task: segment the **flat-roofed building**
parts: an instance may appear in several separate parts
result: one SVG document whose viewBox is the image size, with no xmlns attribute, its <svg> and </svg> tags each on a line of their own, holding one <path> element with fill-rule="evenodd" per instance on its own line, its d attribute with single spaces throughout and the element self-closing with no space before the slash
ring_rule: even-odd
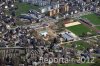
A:
<svg viewBox="0 0 100 66">
<path fill-rule="evenodd" d="M 61 33 L 61 34 L 65 41 L 71 41 L 75 39 L 67 32 L 65 32 Z"/>
</svg>

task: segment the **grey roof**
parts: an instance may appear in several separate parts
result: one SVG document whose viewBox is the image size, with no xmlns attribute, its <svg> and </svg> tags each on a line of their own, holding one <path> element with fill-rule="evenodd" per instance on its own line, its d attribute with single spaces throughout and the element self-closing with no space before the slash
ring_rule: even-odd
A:
<svg viewBox="0 0 100 66">
<path fill-rule="evenodd" d="M 65 40 L 66 40 L 66 39 L 70 41 L 70 40 L 74 40 L 73 39 L 69 34 L 65 33 L 63 33 L 62 36 Z"/>
</svg>

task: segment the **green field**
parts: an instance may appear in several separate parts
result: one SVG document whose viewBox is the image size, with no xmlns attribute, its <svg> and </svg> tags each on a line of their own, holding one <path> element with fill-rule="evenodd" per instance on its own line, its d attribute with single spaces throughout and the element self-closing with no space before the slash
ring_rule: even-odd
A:
<svg viewBox="0 0 100 66">
<path fill-rule="evenodd" d="M 83 34 L 84 33 L 90 32 L 93 33 L 93 31 L 89 29 L 89 28 L 81 24 L 82 25 L 70 26 L 72 27 L 67 27 L 67 29 L 71 31 L 77 35 L 79 36 Z"/>
<path fill-rule="evenodd" d="M 18 8 L 16 12 L 16 14 L 17 16 L 21 14 L 26 13 L 31 9 L 39 11 L 39 6 L 36 6 L 32 4 L 26 3 L 20 3 L 18 2 L 15 4 Z"/>
<path fill-rule="evenodd" d="M 73 43 L 77 45 L 76 49 L 81 50 L 87 49 L 89 46 L 89 44 L 83 41 L 77 41 Z"/>
<path fill-rule="evenodd" d="M 91 14 L 87 15 L 81 17 L 89 20 L 89 21 L 95 25 L 100 25 L 100 16 L 98 16 L 95 14 Z"/>
<path fill-rule="evenodd" d="M 65 44 L 62 46 L 70 48 L 72 47 L 72 45 L 76 46 L 78 47 L 74 47 L 78 50 L 82 50 L 87 49 L 90 45 L 87 43 L 83 41 L 77 41 L 75 42 L 71 43 L 73 44 Z"/>
<path fill-rule="evenodd" d="M 96 26 L 97 29 L 100 30 L 100 26 Z"/>
<path fill-rule="evenodd" d="M 59 66 L 89 66 L 89 64 L 58 64 L 60 65 L 56 65 Z"/>
</svg>

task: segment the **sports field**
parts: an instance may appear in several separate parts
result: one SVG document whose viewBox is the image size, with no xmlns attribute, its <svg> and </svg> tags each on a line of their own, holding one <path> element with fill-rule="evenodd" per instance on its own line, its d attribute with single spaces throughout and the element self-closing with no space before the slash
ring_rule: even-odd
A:
<svg viewBox="0 0 100 66">
<path fill-rule="evenodd" d="M 79 25 L 68 27 L 66 28 L 71 31 L 77 35 L 79 36 L 83 34 L 84 32 L 86 34 L 88 32 L 93 33 L 93 31 L 87 27 L 81 24 Z"/>
<path fill-rule="evenodd" d="M 87 19 L 92 23 L 95 25 L 100 25 L 100 16 L 97 15 L 93 13 L 88 15 L 87 15 L 81 17 Z"/>
</svg>

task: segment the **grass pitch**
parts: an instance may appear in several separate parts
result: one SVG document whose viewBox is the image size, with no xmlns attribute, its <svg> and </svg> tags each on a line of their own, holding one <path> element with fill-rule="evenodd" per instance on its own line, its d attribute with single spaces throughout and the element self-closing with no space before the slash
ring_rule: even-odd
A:
<svg viewBox="0 0 100 66">
<path fill-rule="evenodd" d="M 82 16 L 82 18 L 88 19 L 89 21 L 95 25 L 100 25 L 100 16 L 97 15 L 93 13 L 91 14 Z"/>
<path fill-rule="evenodd" d="M 81 24 L 82 25 L 70 26 L 72 27 L 67 27 L 67 29 L 71 31 L 77 35 L 80 36 L 84 33 L 91 32 L 89 33 L 93 33 L 93 31 L 87 27 Z"/>
</svg>

